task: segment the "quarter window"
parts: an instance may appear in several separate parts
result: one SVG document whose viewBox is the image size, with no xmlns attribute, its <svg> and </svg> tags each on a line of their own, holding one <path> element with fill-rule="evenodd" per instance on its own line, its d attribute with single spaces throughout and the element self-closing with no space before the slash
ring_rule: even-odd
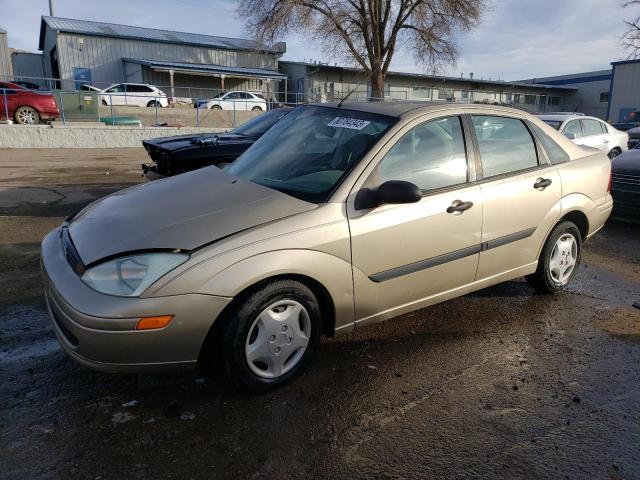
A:
<svg viewBox="0 0 640 480">
<path fill-rule="evenodd" d="M 532 123 L 532 126 L 536 135 L 542 144 L 544 149 L 546 152 L 548 157 L 552 164 L 563 163 L 561 162 L 569 161 L 570 157 L 555 141 L 540 128 Z"/>
<path fill-rule="evenodd" d="M 482 161 L 483 177 L 489 177 L 534 167 L 538 165 L 537 152 L 532 136 L 522 121 L 514 118 L 487 116 L 471 116 L 478 142 Z"/>
<path fill-rule="evenodd" d="M 465 145 L 461 122 L 459 117 L 446 117 L 421 124 L 407 132 L 387 153 L 367 182 L 368 187 L 376 187 L 388 180 L 403 180 L 413 183 L 424 191 L 442 188 L 467 182 L 467 163 Z"/>
<path fill-rule="evenodd" d="M 583 137 L 582 127 L 581 126 L 579 121 L 578 120 L 574 120 L 567 123 L 562 133 L 567 134 L 573 133 L 575 136 L 575 138 L 579 138 Z"/>
</svg>

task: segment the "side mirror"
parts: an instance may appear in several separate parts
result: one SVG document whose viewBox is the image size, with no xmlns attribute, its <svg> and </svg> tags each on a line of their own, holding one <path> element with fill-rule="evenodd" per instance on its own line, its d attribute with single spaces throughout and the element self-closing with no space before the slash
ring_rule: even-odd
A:
<svg viewBox="0 0 640 480">
<path fill-rule="evenodd" d="M 571 140 L 577 139 L 576 138 L 576 134 L 571 132 L 565 132 L 564 135 L 567 138 Z"/>
<path fill-rule="evenodd" d="M 422 198 L 422 192 L 415 184 L 405 181 L 392 180 L 383 183 L 375 190 L 364 188 L 360 190 L 356 196 L 354 206 L 356 210 L 361 210 L 373 208 L 386 204 L 406 204 L 419 202 Z"/>
</svg>

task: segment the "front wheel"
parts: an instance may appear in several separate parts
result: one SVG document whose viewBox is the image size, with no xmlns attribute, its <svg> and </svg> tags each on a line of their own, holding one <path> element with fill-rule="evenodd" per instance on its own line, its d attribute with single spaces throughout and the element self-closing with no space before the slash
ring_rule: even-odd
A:
<svg viewBox="0 0 640 480">
<path fill-rule="evenodd" d="M 222 107 L 219 105 L 214 105 L 210 108 L 213 110 L 222 110 Z"/>
<path fill-rule="evenodd" d="M 545 243 L 540 256 L 536 272 L 526 277 L 527 282 L 541 293 L 554 293 L 565 289 L 577 272 L 581 256 L 581 235 L 576 225 L 569 221 L 562 221 L 552 231 Z"/>
<path fill-rule="evenodd" d="M 318 348 L 322 329 L 321 311 L 317 299 L 311 290 L 301 282 L 293 280 L 276 280 L 267 283 L 258 288 L 233 309 L 227 317 L 223 319 L 224 323 L 216 343 L 225 372 L 233 384 L 245 389 L 255 391 L 265 391 L 277 388 L 289 383 L 306 369 Z"/>
<path fill-rule="evenodd" d="M 621 153 L 620 149 L 616 148 L 613 148 L 608 154 L 608 158 L 612 160 L 616 157 Z"/>
</svg>

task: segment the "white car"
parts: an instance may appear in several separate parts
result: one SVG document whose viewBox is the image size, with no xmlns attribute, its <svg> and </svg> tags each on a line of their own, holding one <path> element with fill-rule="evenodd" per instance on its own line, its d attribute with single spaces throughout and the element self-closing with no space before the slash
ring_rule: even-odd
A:
<svg viewBox="0 0 640 480">
<path fill-rule="evenodd" d="M 88 84 L 83 84 L 78 87 L 78 91 L 84 91 L 94 93 L 101 93 L 102 89 L 99 88 Z"/>
<path fill-rule="evenodd" d="M 149 84 L 119 83 L 102 90 L 101 95 L 103 105 L 153 107 L 167 107 L 169 104 L 166 94 L 157 87 Z"/>
<path fill-rule="evenodd" d="M 607 154 L 611 160 L 628 149 L 628 145 L 629 136 L 626 132 L 622 132 L 611 125 L 597 118 L 583 115 L 584 114 L 548 114 L 544 115 L 538 115 L 540 119 L 559 131 L 576 144 L 596 148 Z"/>
<path fill-rule="evenodd" d="M 229 91 L 231 92 L 221 93 L 209 100 L 198 101 L 195 108 L 202 108 L 218 110 L 267 111 L 267 102 L 263 95 L 259 93 L 239 91 Z"/>
</svg>

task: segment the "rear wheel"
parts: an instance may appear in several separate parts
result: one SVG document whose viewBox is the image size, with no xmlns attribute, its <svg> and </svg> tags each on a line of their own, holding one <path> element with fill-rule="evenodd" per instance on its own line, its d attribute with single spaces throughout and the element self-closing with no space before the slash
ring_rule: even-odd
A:
<svg viewBox="0 0 640 480">
<path fill-rule="evenodd" d="M 22 106 L 17 108 L 14 114 L 14 118 L 16 123 L 26 125 L 37 125 L 40 121 L 40 116 L 38 112 L 34 108 L 27 106 Z"/>
<path fill-rule="evenodd" d="M 608 154 L 609 159 L 613 159 L 618 156 L 621 152 L 621 150 L 620 149 L 616 147 L 617 148 L 612 149 Z"/>
<path fill-rule="evenodd" d="M 213 110 L 222 110 L 222 107 L 219 105 L 214 105 L 210 108 Z"/>
<path fill-rule="evenodd" d="M 305 370 L 318 348 L 321 334 L 321 312 L 317 299 L 311 290 L 301 282 L 293 280 L 275 280 L 265 284 L 255 290 L 232 310 L 226 318 L 217 338 L 217 348 L 226 374 L 233 384 L 242 388 L 254 391 L 265 391 L 277 388 L 290 382 Z"/>
<path fill-rule="evenodd" d="M 527 282 L 542 293 L 554 293 L 566 288 L 577 272 L 581 256 L 581 235 L 577 226 L 569 221 L 562 221 L 552 231 L 546 241 L 540 256 L 536 272 L 526 277 Z"/>
<path fill-rule="evenodd" d="M 262 108 L 259 106 L 254 106 L 252 109 L 252 111 L 262 111 Z"/>
<path fill-rule="evenodd" d="M 104 106 L 108 106 L 108 102 L 107 101 L 103 99 L 102 101 L 102 105 Z"/>
<path fill-rule="evenodd" d="M 156 105 L 158 108 L 162 108 L 162 106 L 160 102 L 154 100 L 149 102 L 148 101 L 147 107 L 154 107 L 155 109 Z"/>
</svg>

